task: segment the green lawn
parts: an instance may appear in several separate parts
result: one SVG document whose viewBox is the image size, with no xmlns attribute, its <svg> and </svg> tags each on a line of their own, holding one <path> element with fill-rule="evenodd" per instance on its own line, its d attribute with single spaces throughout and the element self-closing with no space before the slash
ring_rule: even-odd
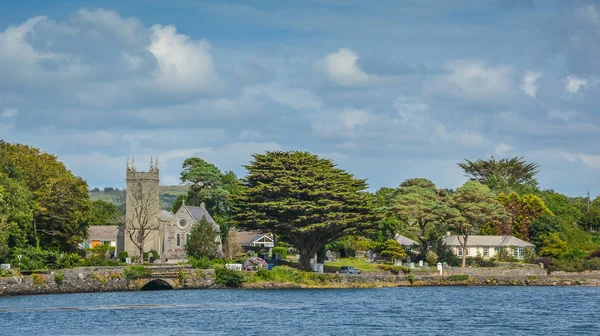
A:
<svg viewBox="0 0 600 336">
<path fill-rule="evenodd" d="M 353 266 L 362 272 L 375 272 L 382 271 L 376 267 L 382 264 L 367 263 L 365 259 L 357 259 L 341 258 L 334 262 L 326 262 L 324 267 L 326 272 L 334 272 L 338 270 L 342 266 Z"/>
</svg>

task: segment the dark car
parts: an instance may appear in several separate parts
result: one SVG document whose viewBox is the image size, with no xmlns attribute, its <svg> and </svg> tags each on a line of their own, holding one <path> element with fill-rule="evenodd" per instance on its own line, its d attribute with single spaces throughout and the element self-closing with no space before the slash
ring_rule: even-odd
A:
<svg viewBox="0 0 600 336">
<path fill-rule="evenodd" d="M 360 274 L 360 271 L 354 267 L 352 266 L 343 266 L 339 268 L 339 273 L 348 274 Z"/>
</svg>

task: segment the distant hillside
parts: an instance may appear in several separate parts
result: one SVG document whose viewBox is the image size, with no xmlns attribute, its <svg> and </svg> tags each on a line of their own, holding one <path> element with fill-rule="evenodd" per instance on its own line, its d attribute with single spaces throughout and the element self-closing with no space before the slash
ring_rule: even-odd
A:
<svg viewBox="0 0 600 336">
<path fill-rule="evenodd" d="M 125 192 L 126 191 L 112 188 L 106 188 L 101 190 L 97 189 L 90 190 L 89 194 L 91 201 L 101 200 L 115 204 L 120 208 L 124 208 L 125 196 Z M 170 209 L 173 202 L 177 199 L 178 195 L 186 194 L 189 188 L 186 186 L 160 186 L 160 193 L 161 207 L 164 209 Z"/>
</svg>

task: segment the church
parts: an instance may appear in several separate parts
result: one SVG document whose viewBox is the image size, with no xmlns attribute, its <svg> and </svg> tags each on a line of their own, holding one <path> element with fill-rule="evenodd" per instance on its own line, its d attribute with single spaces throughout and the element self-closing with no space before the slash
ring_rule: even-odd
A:
<svg viewBox="0 0 600 336">
<path fill-rule="evenodd" d="M 220 236 L 220 229 L 210 214 L 205 208 L 203 202 L 200 207 L 183 205 L 174 213 L 161 209 L 159 183 L 160 185 L 158 157 L 155 162 L 151 158 L 149 172 L 138 172 L 135 165 L 135 161 L 127 161 L 125 201 L 126 206 L 125 223 L 120 227 L 117 240 L 117 255 L 122 251 L 126 251 L 129 257 L 139 256 L 139 249 L 148 252 L 153 250 L 158 252 L 162 261 L 176 262 L 187 258 L 185 245 L 190 238 L 192 228 L 204 218 L 212 225 L 217 234 L 217 239 L 219 246 L 216 252 L 218 256 L 222 256 L 222 248 Z"/>
</svg>

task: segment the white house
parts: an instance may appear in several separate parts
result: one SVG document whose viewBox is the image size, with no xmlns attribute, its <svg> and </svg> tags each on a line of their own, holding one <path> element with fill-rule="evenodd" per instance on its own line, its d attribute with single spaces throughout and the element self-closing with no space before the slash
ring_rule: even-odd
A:
<svg viewBox="0 0 600 336">
<path fill-rule="evenodd" d="M 242 247 L 274 247 L 274 240 L 272 234 L 267 233 L 265 234 L 256 232 L 248 231 L 236 231 L 236 238 Z"/>
<path fill-rule="evenodd" d="M 463 240 L 463 236 L 447 235 L 444 239 L 445 244 L 448 245 L 456 256 L 462 257 L 465 252 L 467 257 L 475 257 L 479 256 L 485 259 L 488 259 L 496 256 L 500 249 L 506 249 L 514 258 L 521 259 L 524 257 L 526 247 L 527 248 L 532 248 L 535 246 L 530 243 L 513 236 L 491 236 L 473 235 L 468 237 L 467 242 L 467 246 L 464 251 L 461 243 Z"/>
</svg>

